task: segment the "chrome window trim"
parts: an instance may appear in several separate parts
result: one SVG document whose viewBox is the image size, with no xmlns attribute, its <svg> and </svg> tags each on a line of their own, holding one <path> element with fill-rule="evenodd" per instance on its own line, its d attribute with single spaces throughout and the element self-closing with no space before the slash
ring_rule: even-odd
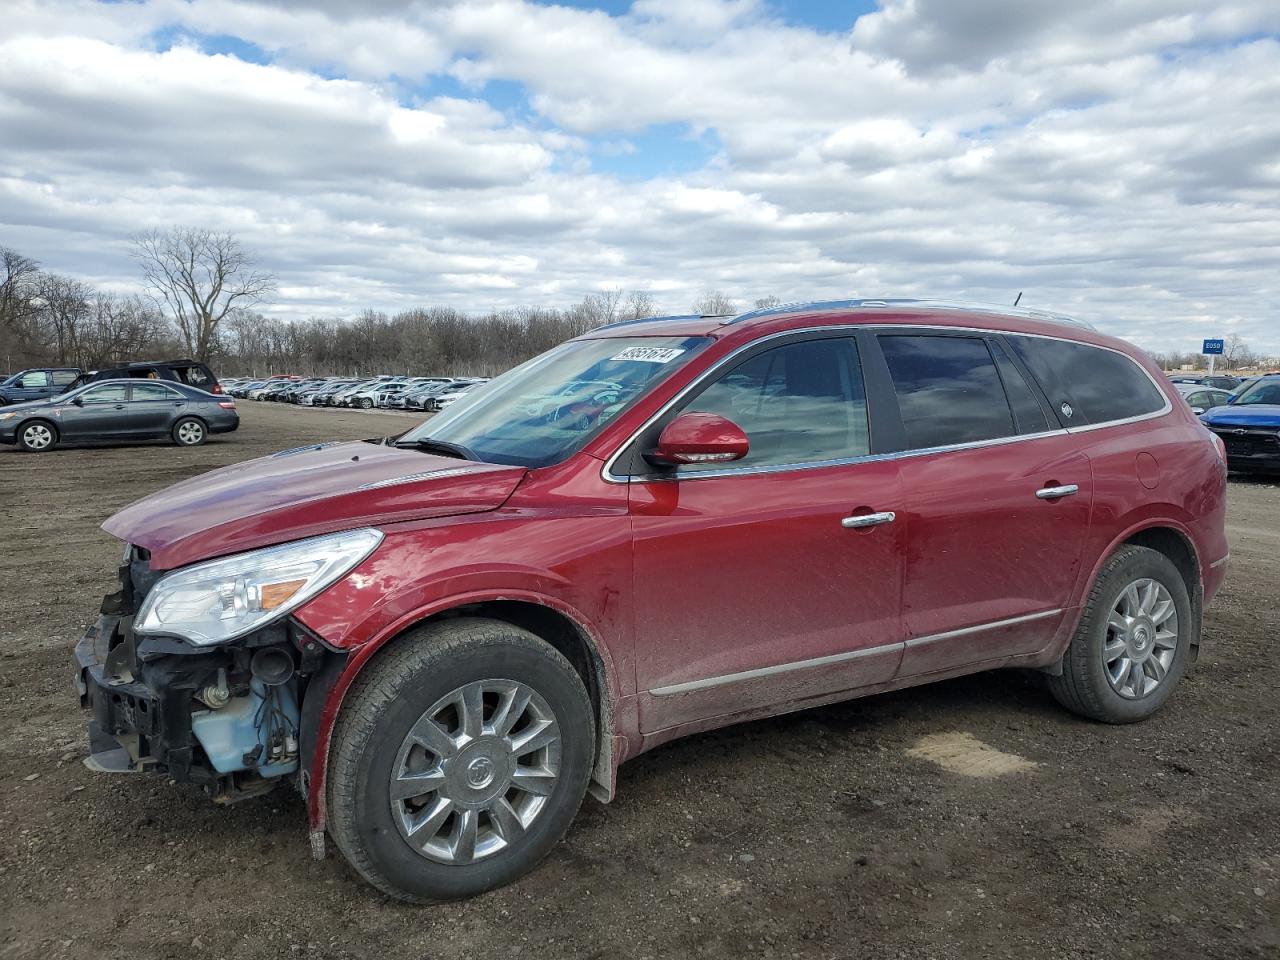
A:
<svg viewBox="0 0 1280 960">
<path fill-rule="evenodd" d="M 647 691 L 652 696 L 663 697 L 709 689 L 733 683 L 856 660 L 864 657 L 896 651 L 944 640 L 1049 618 L 1061 614 L 1064 609 L 1058 608 L 953 630 L 816 658 L 764 667 L 654 688 Z"/>
<path fill-rule="evenodd" d="M 1173 410 L 1173 403 L 1151 374 L 1124 351 L 1071 338 L 979 327 L 966 327 L 932 324 L 880 324 L 870 322 L 812 326 L 779 332 L 743 344 L 706 370 L 683 388 L 629 436 L 605 462 L 601 470 L 601 477 L 606 483 L 623 484 L 634 482 L 667 482 L 806 470 L 905 458 L 1085 432 L 1161 418 Z M 848 330 L 850 337 L 858 330 L 868 330 L 874 334 L 904 330 L 926 330 L 944 333 L 954 332 L 1001 336 L 1020 336 L 1059 341 L 1113 352 L 1123 357 L 1149 380 L 1164 400 L 1163 408 L 1150 413 L 1123 419 L 964 443 L 848 458 L 775 465 L 749 466 L 688 474 L 652 474 L 618 475 L 613 473 L 613 465 L 638 437 L 700 385 L 740 354 L 760 344 L 794 335 Z"/>
</svg>

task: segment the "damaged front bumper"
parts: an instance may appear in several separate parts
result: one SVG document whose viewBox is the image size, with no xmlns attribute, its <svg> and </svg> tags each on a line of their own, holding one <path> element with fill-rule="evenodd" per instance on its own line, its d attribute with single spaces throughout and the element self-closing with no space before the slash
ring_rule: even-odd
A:
<svg viewBox="0 0 1280 960">
<path fill-rule="evenodd" d="M 133 773 L 151 771 L 202 786 L 216 801 L 227 802 L 264 792 L 283 779 L 293 779 L 299 771 L 301 750 L 300 699 L 309 675 L 322 664 L 326 654 L 317 641 L 291 620 L 275 624 L 224 646 L 199 648 L 175 638 L 134 635 L 133 615 L 155 576 L 148 571 L 144 552 L 132 549 L 121 569 L 121 591 L 104 598 L 101 615 L 75 646 L 76 685 L 82 706 L 90 712 L 88 768 L 103 772 Z"/>
</svg>

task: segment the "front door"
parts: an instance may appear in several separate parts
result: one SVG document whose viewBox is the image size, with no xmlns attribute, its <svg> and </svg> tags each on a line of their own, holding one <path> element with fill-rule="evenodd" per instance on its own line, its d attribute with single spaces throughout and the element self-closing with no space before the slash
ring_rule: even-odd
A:
<svg viewBox="0 0 1280 960">
<path fill-rule="evenodd" d="M 12 398 L 11 402 L 27 402 L 46 398 L 52 394 L 53 388 L 49 372 L 45 370 L 27 371 L 11 390 Z"/>
<path fill-rule="evenodd" d="M 890 516 L 900 502 L 899 471 L 895 462 L 869 460 L 868 410 L 857 349 L 853 337 L 808 337 L 748 354 L 668 414 L 656 427 L 683 411 L 715 412 L 742 426 L 752 446 L 746 458 L 736 463 L 683 466 L 663 479 L 636 477 L 629 486 L 634 538 L 636 664 L 641 730 L 648 733 L 683 724 L 739 715 L 776 712 L 893 677 L 900 659 L 899 597 L 903 533 Z"/>
<path fill-rule="evenodd" d="M 996 338 L 977 334 L 892 333 L 877 337 L 898 399 L 908 451 L 899 461 L 911 546 L 906 556 L 903 614 L 906 643 L 901 674 L 913 676 L 1036 652 L 1052 640 L 1077 578 L 1090 517 L 1093 488 L 1091 465 L 1075 438 L 1059 429 L 1046 400 Z"/>
<path fill-rule="evenodd" d="M 59 407 L 60 433 L 68 439 L 109 439 L 118 437 L 127 432 L 127 398 L 128 383 L 108 383 L 100 386 L 91 387 L 78 395 L 79 404 L 69 402 Z"/>
</svg>

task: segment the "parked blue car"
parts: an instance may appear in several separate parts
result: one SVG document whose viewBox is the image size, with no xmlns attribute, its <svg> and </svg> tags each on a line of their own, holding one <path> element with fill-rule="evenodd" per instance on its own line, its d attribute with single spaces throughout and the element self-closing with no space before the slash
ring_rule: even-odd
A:
<svg viewBox="0 0 1280 960">
<path fill-rule="evenodd" d="M 1251 473 L 1280 473 L 1280 373 L 1262 377 L 1231 398 L 1227 405 L 1211 408 L 1201 415 L 1202 421 L 1225 442 L 1229 470 Z"/>
<path fill-rule="evenodd" d="M 65 391 L 81 374 L 80 368 L 34 368 L 21 371 L 12 375 L 0 383 L 0 406 L 49 398 Z"/>
</svg>

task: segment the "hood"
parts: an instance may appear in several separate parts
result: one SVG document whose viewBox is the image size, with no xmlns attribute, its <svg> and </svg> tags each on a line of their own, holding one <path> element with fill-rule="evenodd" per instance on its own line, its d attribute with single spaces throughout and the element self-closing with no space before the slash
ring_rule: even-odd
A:
<svg viewBox="0 0 1280 960">
<path fill-rule="evenodd" d="M 296 448 L 217 470 L 189 479 L 129 505 L 102 524 L 107 533 L 151 551 L 151 569 L 165 570 L 214 557 L 356 527 L 488 511 L 498 508 L 512 493 L 526 471 L 524 467 L 477 463 L 366 442 L 344 442 Z"/>
<path fill-rule="evenodd" d="M 0 413 L 7 413 L 27 411 L 39 409 L 46 409 L 68 403 L 61 395 L 48 398 L 10 403 L 0 406 Z"/>
<path fill-rule="evenodd" d="M 1272 427 L 1280 427 L 1280 404 L 1249 404 L 1247 405 L 1230 405 L 1211 408 L 1201 415 L 1203 422 L 1211 426 Z"/>
</svg>

